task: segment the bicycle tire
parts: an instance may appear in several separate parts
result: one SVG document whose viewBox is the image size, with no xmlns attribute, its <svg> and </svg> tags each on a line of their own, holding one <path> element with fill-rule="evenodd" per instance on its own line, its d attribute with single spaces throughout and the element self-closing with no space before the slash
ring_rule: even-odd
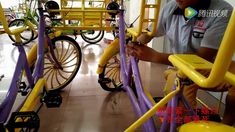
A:
<svg viewBox="0 0 235 132">
<path fill-rule="evenodd" d="M 121 89 L 122 83 L 120 73 L 120 59 L 118 57 L 119 54 L 116 55 L 115 55 L 110 59 L 109 59 L 107 63 L 104 67 L 103 72 L 98 76 L 99 80 L 100 81 L 98 81 L 101 87 L 106 91 L 114 92 L 115 91 L 120 91 Z"/>
<path fill-rule="evenodd" d="M 104 35 L 104 31 L 103 30 L 101 31 L 102 30 L 98 31 L 98 34 L 94 36 L 94 33 L 85 33 L 84 31 L 80 31 L 82 32 L 80 33 L 83 40 L 88 43 L 93 44 L 95 44 L 99 42 L 103 39 Z M 96 32 L 95 30 L 94 32 Z M 89 35 L 91 36 L 88 36 Z"/>
<path fill-rule="evenodd" d="M 51 62 L 51 54 L 52 53 L 48 52 L 45 54 L 44 65 L 44 78 L 46 78 L 47 82 L 48 89 L 52 91 L 56 91 L 61 90 L 67 86 L 73 79 L 76 75 L 79 69 L 81 64 L 82 54 L 81 49 L 79 45 L 75 40 L 70 37 L 66 36 L 60 36 L 55 38 L 51 40 L 54 47 L 53 49 L 55 53 L 55 55 L 57 59 L 63 68 L 64 69 L 57 68 L 54 63 Z"/>
<path fill-rule="evenodd" d="M 121 87 L 123 86 L 120 72 L 121 68 L 120 63 L 120 57 L 119 53 L 115 55 L 107 62 L 107 63 L 104 67 L 104 68 L 101 74 L 99 74 L 98 79 L 99 77 L 98 81 L 100 85 L 105 91 L 114 92 L 118 91 L 122 91 L 125 90 Z M 134 78 L 132 78 L 131 81 L 130 87 L 132 88 L 133 92 L 134 93 L 136 97 L 138 97 L 137 95 L 136 88 L 134 84 Z M 129 60 L 127 56 L 127 58 L 127 63 Z M 113 72 L 115 73 L 112 73 Z M 115 77 L 117 78 L 114 78 Z"/>
<path fill-rule="evenodd" d="M 20 35 L 23 45 L 27 44 L 34 39 L 34 34 L 33 30 L 29 29 L 25 31 L 20 34 Z M 25 24 L 25 20 L 23 19 L 16 19 L 12 21 L 8 24 L 8 26 L 9 28 L 15 26 L 21 26 Z M 15 42 L 15 38 L 14 35 L 8 35 L 10 39 L 14 42 Z"/>
</svg>

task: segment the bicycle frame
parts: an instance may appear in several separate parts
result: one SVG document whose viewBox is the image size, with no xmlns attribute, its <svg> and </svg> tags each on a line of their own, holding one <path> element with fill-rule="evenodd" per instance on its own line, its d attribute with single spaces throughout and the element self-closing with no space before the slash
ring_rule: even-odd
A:
<svg viewBox="0 0 235 132">
<path fill-rule="evenodd" d="M 131 56 L 130 59 L 130 63 L 127 67 L 126 62 L 125 43 L 125 36 L 124 21 L 123 10 L 121 10 L 119 14 L 119 18 L 120 24 L 119 30 L 120 34 L 119 33 L 120 41 L 120 49 L 121 67 L 121 75 L 123 79 L 123 87 L 127 92 L 128 96 L 129 96 L 134 108 L 136 112 L 138 117 L 141 117 L 146 111 L 147 113 L 147 108 L 143 101 L 148 98 L 146 96 L 142 96 L 139 92 L 142 92 L 143 94 L 143 88 L 136 60 L 135 58 Z M 136 89 L 139 99 L 141 103 L 140 104 L 136 103 L 138 102 L 132 90 L 131 91 L 130 81 L 132 77 L 132 73 L 133 73 L 135 80 Z M 154 131 L 155 127 L 154 126 L 154 121 L 152 120 L 148 121 L 144 126 L 144 130 L 146 131 L 148 130 L 150 131 Z M 152 104 L 150 103 L 152 102 L 148 101 L 149 104 Z"/>
<path fill-rule="evenodd" d="M 172 108 L 172 110 L 175 110 L 177 105 L 176 103 L 180 98 L 184 103 L 185 107 L 189 109 L 191 114 L 195 114 L 188 104 L 183 96 L 182 91 L 180 88 L 183 85 L 179 85 L 173 88 L 173 92 L 166 96 L 166 98 L 157 104 L 153 100 L 151 94 L 143 87 L 138 66 L 138 60 L 132 56 L 130 56 L 130 60 L 127 66 L 127 61 L 125 50 L 125 29 L 123 13 L 124 11 L 122 8 L 119 12 L 119 19 L 120 23 L 119 32 L 119 39 L 114 40 L 114 41 L 105 51 L 99 62 L 99 67 L 96 73 L 100 74 L 103 70 L 103 67 L 111 57 L 117 53 L 120 48 L 121 75 L 123 86 L 122 88 L 126 91 L 130 99 L 135 111 L 137 115 L 140 119 L 130 126 L 126 131 L 132 131 L 142 124 L 143 124 L 143 130 L 152 132 L 156 130 L 153 118 L 150 117 L 155 114 L 158 116 L 164 116 L 164 120 L 161 128 L 161 132 L 166 132 L 167 120 L 168 116 L 167 113 L 161 112 L 156 112 L 157 109 L 164 106 L 167 102 L 168 104 L 167 108 Z M 130 28 L 126 30 L 132 35 L 132 41 L 136 41 L 136 39 L 142 32 L 142 28 L 141 26 L 137 31 Z M 137 98 L 131 88 L 131 81 L 133 77 L 134 79 L 135 86 L 137 93 Z M 176 122 L 174 120 L 171 124 L 171 132 L 175 130 L 176 126 Z M 158 13 L 156 13 L 156 19 L 151 20 L 155 22 L 153 27 L 157 27 L 157 19 Z M 143 15 L 143 11 L 140 17 L 140 23 L 143 23 L 144 19 Z M 141 11 L 144 10 L 145 1 L 143 0 L 141 6 Z M 152 29 L 153 32 L 148 32 L 148 35 L 152 36 L 156 29 Z M 145 117 L 141 117 L 145 114 L 149 115 L 151 110 L 151 116 Z M 175 113 L 176 112 L 172 111 L 173 113 L 170 118 L 175 118 Z M 183 82 L 182 80 L 178 80 L 179 84 Z M 158 5 L 147 5 L 153 7 Z M 173 97 L 178 93 L 177 97 Z M 144 122 L 147 120 L 146 124 Z M 120 42 L 119 44 L 118 46 L 118 42 Z M 159 4 L 158 7 L 159 9 Z"/>
<path fill-rule="evenodd" d="M 0 123 L 4 125 L 5 124 L 7 123 L 7 120 L 10 114 L 10 112 L 15 101 L 18 91 L 18 85 L 17 87 L 21 74 L 21 72 L 24 71 L 30 86 L 32 89 L 28 94 L 25 100 L 19 106 L 17 110 L 17 111 L 21 112 L 26 111 L 33 111 L 37 105 L 38 102 L 40 102 L 41 96 L 40 96 L 44 91 L 45 93 L 44 87 L 45 89 L 47 88 L 45 79 L 43 78 L 44 52 L 44 39 L 45 27 L 42 9 L 40 0 L 38 2 L 39 7 L 39 11 L 40 17 L 38 31 L 39 29 L 39 34 L 37 53 L 37 60 L 34 72 L 33 74 L 31 73 L 30 68 L 26 54 L 22 44 L 21 45 L 20 35 L 16 34 L 16 43 L 14 44 L 18 49 L 20 54 L 17 62 L 16 67 L 10 87 L 6 97 L 3 102 L 0 106 Z M 4 26 L 6 32 L 12 35 L 15 35 L 14 33 L 9 30 L 7 24 L 4 20 L 4 16 L 2 15 L 2 11 L 0 11 L 0 18 L 3 22 Z M 2 10 L 1 3 L 0 5 L 0 9 Z M 26 30 L 26 28 L 23 29 Z"/>
<path fill-rule="evenodd" d="M 138 117 L 140 117 L 150 109 L 153 105 L 153 103 L 149 97 L 145 94 L 146 90 L 144 90 L 141 79 L 137 61 L 133 56 L 130 56 L 130 60 L 128 65 L 127 66 L 126 61 L 125 42 L 125 31 L 124 18 L 123 1 L 121 1 L 121 9 L 119 12 L 119 19 L 120 23 L 119 30 L 120 47 L 121 69 L 121 74 L 123 82 L 123 89 L 128 92 L 127 93 L 131 101 L 136 113 Z M 156 128 L 155 127 L 154 121 L 153 119 L 149 119 L 143 126 L 144 131 L 155 131 Z M 132 91 L 130 83 L 133 76 L 135 84 L 138 98 L 138 100 Z M 136 37 L 140 35 L 142 28 L 141 28 L 140 32 L 135 36 L 133 37 Z M 140 16 L 140 20 L 142 20 L 141 17 L 143 14 Z M 141 1 L 144 2 L 146 1 Z M 142 5 L 143 7 L 143 2 Z"/>
<path fill-rule="evenodd" d="M 20 79 L 22 69 L 24 69 L 30 85 L 32 87 L 34 84 L 33 78 L 31 74 L 29 66 L 26 64 L 28 63 L 26 57 L 27 59 L 26 54 L 24 48 L 21 46 L 17 46 L 17 47 L 19 51 L 19 57 L 17 62 L 15 71 L 13 77 L 12 82 L 10 86 L 9 91 L 7 95 L 5 100 L 2 103 L 0 107 L 0 113 L 1 113 L 0 117 L 0 121 L 1 123 L 6 121 L 8 117 L 14 102 L 15 102 L 16 97 L 18 92 L 18 87 L 16 82 L 18 82 L 19 77 Z"/>
<path fill-rule="evenodd" d="M 228 81 L 231 85 L 235 86 L 235 75 L 227 70 L 231 63 L 235 50 L 233 43 L 231 43 L 235 41 L 235 38 L 230 35 L 234 34 L 235 24 L 234 25 L 235 17 L 235 12 L 233 12 L 228 25 L 222 41 L 219 49 L 217 55 L 213 64 L 202 58 L 196 55 L 188 54 L 177 54 L 169 56 L 169 61 L 175 66 L 179 68 L 178 75 L 176 79 L 176 89 L 165 97 L 158 103 L 153 107 L 144 115 L 129 127 L 126 131 L 132 131 L 139 126 L 149 118 L 155 114 L 157 109 L 162 106 L 166 104 L 170 99 L 172 99 L 170 103 L 172 105 L 173 103 L 174 109 L 170 112 L 172 113 L 171 118 L 175 118 L 175 108 L 174 108 L 177 103 L 178 99 L 182 98 L 183 102 L 188 102 L 183 98 L 183 84 L 182 78 L 189 78 L 198 85 L 204 89 L 208 89 L 212 88 L 216 86 L 224 80 Z M 197 124 L 191 122 L 185 125 L 189 126 L 182 131 L 190 131 L 189 129 L 192 128 L 197 129 L 194 131 L 200 131 L 200 128 L 207 128 L 206 131 L 213 131 L 209 129 L 229 131 L 234 131 L 234 127 L 228 127 L 228 126 L 208 121 L 204 122 L 203 121 Z M 197 70 L 203 71 L 202 70 L 206 71 L 210 70 L 212 72 L 206 77 Z M 170 131 L 176 131 L 175 122 L 172 122 Z M 161 128 L 161 131 L 164 132 L 166 127 L 164 124 Z M 190 108 L 188 104 L 188 107 L 186 103 L 186 108 Z M 216 125 L 220 125 L 220 127 L 215 127 Z M 191 110 L 194 115 L 196 113 Z M 182 124 L 182 128 L 186 127 Z M 195 127 L 195 125 L 199 126 L 201 127 Z M 181 131 L 181 127 L 179 130 Z M 223 57 L 226 56 L 226 58 Z M 165 123 L 165 118 L 164 121 Z"/>
</svg>

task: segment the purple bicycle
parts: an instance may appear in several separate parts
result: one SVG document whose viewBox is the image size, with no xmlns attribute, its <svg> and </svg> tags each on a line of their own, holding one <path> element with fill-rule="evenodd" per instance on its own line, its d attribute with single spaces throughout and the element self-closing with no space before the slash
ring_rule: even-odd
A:
<svg viewBox="0 0 235 132">
<path fill-rule="evenodd" d="M 62 102 L 62 98 L 60 95 L 53 87 L 60 89 L 66 86 L 73 79 L 77 72 L 80 66 L 81 60 L 81 50 L 78 44 L 72 38 L 65 36 L 60 36 L 60 32 L 52 32 L 50 28 L 45 27 L 43 15 L 43 11 L 41 5 L 42 4 L 41 0 L 38 0 L 38 8 L 40 17 L 38 31 L 38 44 L 33 47 L 30 51 L 27 56 L 22 43 L 20 34 L 28 28 L 24 26 L 20 26 L 14 29 L 9 29 L 8 24 L 4 16 L 1 4 L 0 5 L 0 19 L 3 24 L 6 33 L 10 34 L 15 36 L 16 42 L 12 44 L 16 46 L 19 52 L 19 56 L 17 62 L 13 77 L 9 87 L 9 89 L 5 97 L 0 104 L 0 132 L 9 131 L 13 131 L 17 130 L 22 131 L 36 131 L 39 129 L 40 121 L 37 113 L 40 109 L 43 103 L 45 103 L 47 107 L 59 107 Z M 19 91 L 22 96 L 26 96 L 23 100 L 17 107 L 16 111 L 11 111 L 16 98 Z M 4 82 L 4 78 L 2 75 L 0 83 Z M 48 87 L 48 80 L 54 80 L 49 82 L 50 87 Z M 51 73 L 54 69 L 58 72 Z M 64 74 L 61 72 L 65 72 Z"/>
<path fill-rule="evenodd" d="M 149 3 L 148 4 L 146 0 L 142 0 L 139 20 L 139 24 L 138 29 L 132 28 L 128 28 L 126 33 L 124 18 L 124 9 L 123 0 L 120 1 L 119 18 L 119 38 L 115 39 L 105 50 L 99 62 L 99 67 L 97 71 L 99 75 L 99 82 L 104 89 L 108 91 L 116 91 L 121 90 L 125 90 L 130 99 L 136 113 L 139 118 L 148 111 L 154 105 L 152 101 L 153 99 L 149 98 L 146 93 L 147 91 L 143 88 L 142 84 L 139 70 L 138 65 L 138 60 L 132 56 L 127 57 L 125 49 L 126 39 L 131 37 L 132 42 L 136 43 L 136 40 L 139 35 L 144 32 L 151 36 L 156 30 L 158 18 L 158 15 L 160 7 L 160 0 L 156 1 L 153 3 Z M 156 131 L 154 120 L 155 119 L 151 118 L 143 125 L 142 129 L 145 131 Z M 144 17 L 146 8 L 153 9 L 154 11 L 154 16 L 149 18 Z M 153 24 L 151 32 L 144 30 L 143 23 L 147 22 L 151 22 Z"/>
</svg>

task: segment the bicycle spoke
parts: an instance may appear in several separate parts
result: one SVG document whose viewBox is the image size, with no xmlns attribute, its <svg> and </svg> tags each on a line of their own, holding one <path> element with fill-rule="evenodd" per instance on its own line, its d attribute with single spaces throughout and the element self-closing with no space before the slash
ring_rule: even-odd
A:
<svg viewBox="0 0 235 132">
<path fill-rule="evenodd" d="M 76 53 L 75 51 L 74 53 L 75 49 L 73 49 L 73 50 L 66 58 L 62 58 L 64 59 L 60 61 L 63 62 L 67 60 L 68 58 L 72 56 L 72 54 Z M 65 56 L 64 55 L 64 57 L 65 57 Z"/>
<path fill-rule="evenodd" d="M 59 85 L 61 85 L 60 81 L 59 80 L 57 74 L 58 76 L 58 72 L 56 72 L 56 80 Z"/>
<path fill-rule="evenodd" d="M 63 68 L 67 68 L 76 66 L 77 64 L 78 63 L 68 66 L 63 66 Z"/>
<path fill-rule="evenodd" d="M 55 55 L 59 62 L 60 61 L 61 61 L 59 58 L 59 52 L 56 46 L 55 49 Z M 57 45 L 57 44 L 56 43 L 56 45 Z"/>
<path fill-rule="evenodd" d="M 69 37 L 65 36 L 61 36 L 54 39 L 52 39 L 52 42 L 55 46 L 54 50 L 53 48 L 55 55 L 55 57 L 59 63 L 62 68 L 62 69 L 56 68 L 58 67 L 54 65 L 55 61 L 51 56 L 50 54 L 48 57 L 49 59 L 46 58 L 46 60 L 45 65 L 46 63 L 45 69 L 51 71 L 45 71 L 45 75 L 47 76 L 49 88 L 50 88 L 53 90 L 58 90 L 63 88 L 69 84 L 75 76 L 81 64 L 81 51 L 80 47 L 75 40 Z M 51 65 L 49 64 L 47 63 L 51 63 Z M 48 67 L 52 67 L 52 69 L 50 68 Z"/>
<path fill-rule="evenodd" d="M 53 80 L 54 74 L 55 72 L 52 72 L 51 81 L 51 88 L 55 87 L 54 86 L 53 84 Z"/>
<path fill-rule="evenodd" d="M 63 42 L 62 42 L 61 46 L 63 47 L 61 48 L 61 55 L 63 55 L 63 51 L 64 51 L 64 45 Z M 60 60 L 64 60 L 62 58 L 59 58 Z M 63 57 L 61 56 L 61 57 Z"/>
<path fill-rule="evenodd" d="M 48 66 L 43 68 L 45 69 L 44 70 L 50 69 L 54 69 L 50 67 L 52 66 Z"/>
<path fill-rule="evenodd" d="M 63 76 L 60 72 L 61 71 L 58 71 L 59 75 L 66 80 L 67 78 Z"/>
<path fill-rule="evenodd" d="M 73 71 L 67 71 L 63 70 L 64 73 L 73 73 Z"/>
<path fill-rule="evenodd" d="M 74 57 L 70 60 L 68 62 L 64 62 L 63 65 L 65 65 L 71 62 L 78 57 L 76 56 Z"/>
<path fill-rule="evenodd" d="M 70 49 L 70 45 L 68 47 L 65 54 L 64 54 L 63 58 L 61 58 L 61 62 L 63 62 L 65 56 L 66 57 L 68 52 L 69 52 L 69 49 Z M 62 56 L 61 56 L 62 57 Z"/>
<path fill-rule="evenodd" d="M 49 72 L 53 70 L 53 68 L 50 68 L 49 70 L 45 72 L 44 70 L 44 76 L 46 76 Z M 50 75 L 50 74 L 49 73 L 49 75 Z"/>
<path fill-rule="evenodd" d="M 46 74 L 44 72 L 44 76 L 46 76 L 46 78 L 47 82 L 49 79 L 51 74 L 48 73 L 52 73 L 53 72 L 52 69 L 47 72 L 46 73 Z M 48 74 L 48 76 L 45 75 L 47 75 Z"/>
</svg>

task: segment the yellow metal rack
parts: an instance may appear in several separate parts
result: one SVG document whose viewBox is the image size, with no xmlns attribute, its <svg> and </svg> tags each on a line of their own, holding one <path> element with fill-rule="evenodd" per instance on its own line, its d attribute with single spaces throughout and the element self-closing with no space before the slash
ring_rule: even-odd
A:
<svg viewBox="0 0 235 132">
<path fill-rule="evenodd" d="M 116 10 L 107 10 L 106 8 L 107 4 L 112 0 L 61 0 L 60 4 L 62 9 L 58 10 L 48 10 L 51 12 L 59 12 L 61 19 L 61 21 L 63 24 L 59 26 L 55 26 L 54 28 L 60 30 L 70 29 L 79 30 L 103 30 L 110 31 L 115 29 L 115 27 L 111 26 L 108 21 L 105 20 L 109 18 L 108 12 L 109 13 L 115 13 L 118 11 Z M 69 23 L 67 22 L 73 20 L 79 21 L 79 25 L 73 25 L 67 24 Z"/>
</svg>

